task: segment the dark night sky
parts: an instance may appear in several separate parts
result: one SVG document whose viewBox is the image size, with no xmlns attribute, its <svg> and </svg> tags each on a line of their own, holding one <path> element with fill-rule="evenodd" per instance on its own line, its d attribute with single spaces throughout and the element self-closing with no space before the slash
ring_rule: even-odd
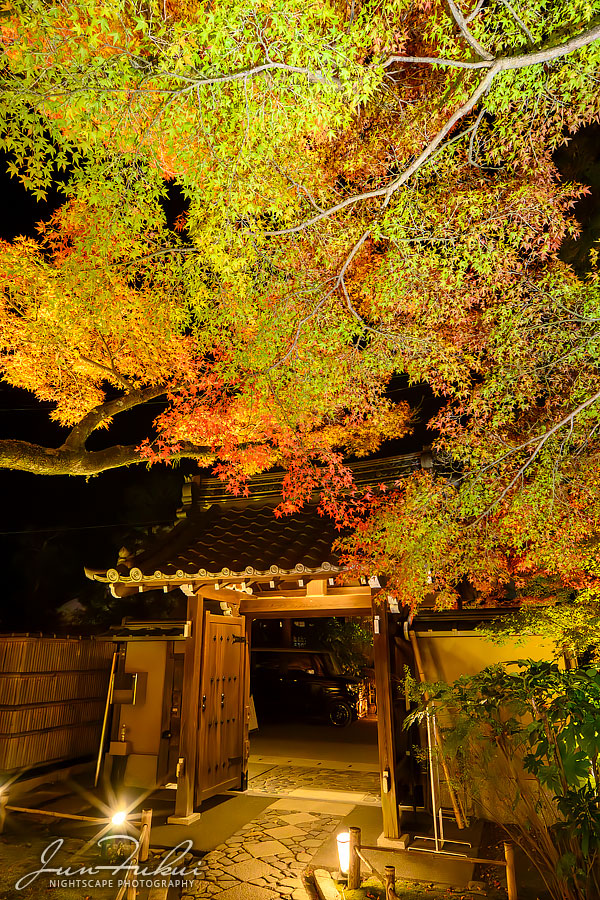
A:
<svg viewBox="0 0 600 900">
<path fill-rule="evenodd" d="M 0 565 L 3 577 L 0 598 L 0 630 L 38 630 L 57 626 L 54 614 L 55 608 L 76 596 L 94 597 L 97 603 L 102 603 L 103 590 L 85 579 L 82 566 L 101 567 L 113 565 L 120 547 L 147 533 L 147 527 L 131 528 L 147 524 L 172 522 L 179 504 L 184 474 L 196 470 L 192 463 L 176 468 L 157 466 L 150 470 L 143 466 L 111 471 L 89 479 L 64 476 L 46 477 L 0 469 Z M 0 382 L 0 438 L 11 437 L 57 446 L 65 439 L 65 430 L 50 422 L 47 413 L 51 404 L 42 405 L 29 393 L 11 388 Z M 19 183 L 5 175 L 5 161 L 0 156 L 0 235 L 8 241 L 19 235 L 35 236 L 34 223 L 48 217 L 61 200 L 58 194 L 51 195 L 47 202 L 39 202 L 21 188 Z M 140 416 L 132 412 L 119 417 L 109 435 L 96 434 L 89 443 L 90 449 L 99 448 L 108 437 L 126 442 L 135 441 L 158 411 L 156 407 Z"/>
<path fill-rule="evenodd" d="M 83 566 L 107 567 L 115 563 L 119 547 L 148 532 L 147 527 L 132 530 L 132 526 L 172 522 L 179 503 L 184 475 L 199 471 L 191 460 L 176 468 L 138 466 L 104 473 L 88 480 L 72 477 L 44 477 L 0 469 L 0 568 L 2 575 L 0 602 L 0 631 L 48 630 L 57 626 L 54 609 L 77 595 L 94 606 L 103 606 L 104 590 L 84 579 Z M 584 263 L 588 250 L 600 231 L 600 128 L 585 129 L 568 148 L 557 153 L 557 161 L 565 177 L 590 183 L 594 191 L 577 206 L 576 214 L 585 228 L 579 244 L 566 246 L 564 256 L 577 267 Z M 49 445 L 59 445 L 64 439 L 64 431 L 49 421 L 46 410 L 27 392 L 15 390 L 0 382 L 0 436 L 32 440 Z M 49 216 L 61 199 L 56 194 L 46 202 L 37 202 L 21 188 L 18 182 L 5 175 L 4 159 L 0 156 L 0 236 L 9 241 L 19 234 L 35 235 L 34 223 Z M 119 416 L 107 437 L 125 442 L 135 441 L 159 409 Z M 387 446 L 387 454 L 411 452 L 430 442 L 432 437 L 421 422 L 412 436 Z M 415 402 L 419 395 L 419 388 L 407 389 L 399 382 L 393 397 Z M 90 443 L 91 448 L 101 446 L 105 434 L 97 434 Z M 430 412 L 430 401 L 424 402 L 421 419 Z M 114 610 L 117 621 L 124 611 Z"/>
</svg>

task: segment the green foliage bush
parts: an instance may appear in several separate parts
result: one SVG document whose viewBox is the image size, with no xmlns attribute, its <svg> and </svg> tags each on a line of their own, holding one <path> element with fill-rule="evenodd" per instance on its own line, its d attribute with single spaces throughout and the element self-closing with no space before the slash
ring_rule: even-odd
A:
<svg viewBox="0 0 600 900">
<path fill-rule="evenodd" d="M 414 697 L 420 698 L 419 708 L 406 719 L 409 725 L 434 711 L 443 737 L 445 752 L 454 760 L 457 780 L 467 780 L 471 791 L 486 808 L 487 816 L 505 826 L 512 821 L 509 831 L 539 871 L 552 897 L 558 900 L 583 900 L 600 895 L 600 795 L 598 779 L 598 760 L 600 752 L 600 670 L 593 668 L 563 670 L 555 662 L 521 660 L 492 666 L 475 675 L 464 675 L 451 684 L 410 685 Z"/>
</svg>

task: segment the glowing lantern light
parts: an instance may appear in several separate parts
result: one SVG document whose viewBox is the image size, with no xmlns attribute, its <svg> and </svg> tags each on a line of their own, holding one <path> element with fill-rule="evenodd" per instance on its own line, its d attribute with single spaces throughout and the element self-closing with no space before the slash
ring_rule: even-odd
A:
<svg viewBox="0 0 600 900">
<path fill-rule="evenodd" d="M 347 875 L 349 871 L 350 855 L 350 836 L 349 832 L 344 832 L 337 835 L 337 846 L 340 868 L 340 872 Z"/>
</svg>

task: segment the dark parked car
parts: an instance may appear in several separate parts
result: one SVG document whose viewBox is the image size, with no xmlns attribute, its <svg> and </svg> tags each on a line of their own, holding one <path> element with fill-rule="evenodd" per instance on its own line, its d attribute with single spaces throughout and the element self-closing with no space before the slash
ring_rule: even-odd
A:
<svg viewBox="0 0 600 900">
<path fill-rule="evenodd" d="M 258 719 L 288 718 L 293 716 L 325 718 L 333 726 L 344 727 L 358 717 L 358 701 L 361 682 L 358 678 L 342 674 L 338 663 L 333 654 L 327 651 L 286 648 L 259 648 L 252 649 L 251 687 Z"/>
</svg>

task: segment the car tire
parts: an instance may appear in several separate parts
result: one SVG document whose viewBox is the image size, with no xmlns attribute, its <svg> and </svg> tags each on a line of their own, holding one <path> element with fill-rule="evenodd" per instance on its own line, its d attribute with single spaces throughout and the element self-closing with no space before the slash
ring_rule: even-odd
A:
<svg viewBox="0 0 600 900">
<path fill-rule="evenodd" d="M 351 707 L 345 702 L 340 700 L 332 704 L 329 709 L 328 716 L 328 722 L 335 727 L 346 727 L 352 723 L 353 716 Z"/>
</svg>

